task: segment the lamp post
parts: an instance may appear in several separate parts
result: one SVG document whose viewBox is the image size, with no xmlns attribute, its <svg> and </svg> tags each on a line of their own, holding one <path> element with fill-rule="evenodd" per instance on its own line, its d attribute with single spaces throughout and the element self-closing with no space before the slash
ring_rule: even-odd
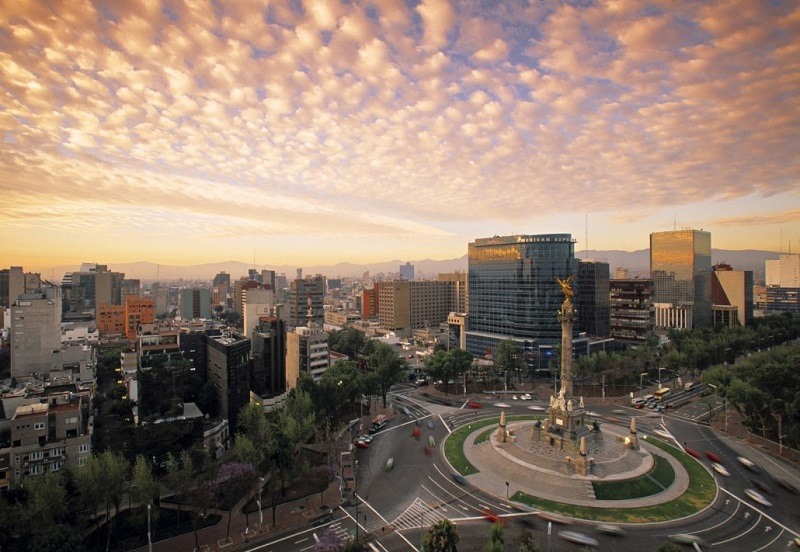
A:
<svg viewBox="0 0 800 552">
<path fill-rule="evenodd" d="M 646 372 L 642 372 L 644 373 L 640 373 L 640 390 L 643 390 L 643 378 L 649 374 Z"/>
<path fill-rule="evenodd" d="M 261 498 L 263 489 L 264 479 L 265 478 L 261 477 L 259 479 L 260 484 L 259 487 L 258 499 L 257 501 L 259 509 L 259 531 L 261 531 L 263 526 L 263 515 Z"/>
<path fill-rule="evenodd" d="M 147 511 L 148 533 L 148 552 L 152 552 L 152 548 L 151 527 L 151 504 L 147 504 Z"/>
<path fill-rule="evenodd" d="M 357 459 L 354 463 L 354 492 L 353 494 L 355 502 L 355 521 L 356 525 L 355 532 L 355 540 L 357 544 L 359 540 L 358 507 L 357 482 L 357 473 L 358 463 Z"/>
</svg>

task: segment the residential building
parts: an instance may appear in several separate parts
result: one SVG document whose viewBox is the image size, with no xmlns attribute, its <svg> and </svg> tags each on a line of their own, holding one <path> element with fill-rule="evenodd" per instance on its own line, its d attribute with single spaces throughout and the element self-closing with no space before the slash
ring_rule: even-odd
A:
<svg viewBox="0 0 800 552">
<path fill-rule="evenodd" d="M 609 264 L 605 262 L 586 260 L 581 260 L 579 264 L 577 279 L 577 288 L 580 292 L 575 295 L 575 307 L 577 311 L 578 318 L 577 322 L 579 331 L 593 337 L 608 337 L 610 333 L 610 290 L 609 277 L 610 273 Z"/>
<path fill-rule="evenodd" d="M 357 312 L 346 310 L 339 310 L 335 311 L 331 310 L 326 310 L 324 314 L 324 322 L 326 326 L 334 326 L 340 328 L 351 325 L 356 322 L 362 320 L 361 314 Z"/>
<path fill-rule="evenodd" d="M 300 326 L 286 333 L 286 384 L 289 389 L 296 387 L 301 373 L 309 373 L 314 380 L 319 380 L 330 365 L 330 361 L 328 349 L 328 333 L 317 327 Z"/>
<path fill-rule="evenodd" d="M 260 318 L 266 316 L 273 316 L 275 295 L 269 284 L 258 284 L 258 287 L 249 288 L 243 288 L 243 328 L 246 335 L 248 335 L 258 326 Z"/>
<path fill-rule="evenodd" d="M 191 289 L 182 289 L 180 295 L 180 313 L 182 318 L 186 319 L 211 318 L 211 290 L 204 288 L 193 288 Z"/>
<path fill-rule="evenodd" d="M 456 312 L 464 313 L 468 312 L 468 277 L 467 272 L 458 271 L 454 273 L 442 273 L 437 275 L 437 280 L 440 281 L 452 282 L 454 287 L 454 299 L 453 310 Z"/>
<path fill-rule="evenodd" d="M 399 269 L 400 277 L 401 279 L 409 281 L 413 281 L 415 278 L 415 267 L 410 262 L 406 262 L 404 265 L 400 265 Z"/>
<path fill-rule="evenodd" d="M 253 364 L 252 377 L 250 384 L 250 390 L 262 399 L 275 397 L 283 394 L 287 389 L 287 376 L 286 371 L 287 351 L 286 326 L 284 321 L 272 316 L 262 316 L 252 333 L 251 356 Z"/>
<path fill-rule="evenodd" d="M 654 233 L 650 234 L 650 265 L 654 286 L 655 323 L 657 329 L 690 329 L 698 327 L 707 327 L 711 325 L 711 236 L 709 232 L 689 229 Z"/>
<path fill-rule="evenodd" d="M 104 303 L 98 306 L 96 322 L 99 333 L 104 336 L 112 334 L 117 334 L 124 335 L 126 326 L 125 315 L 125 305 L 112 305 Z"/>
<path fill-rule="evenodd" d="M 141 298 L 136 295 L 130 295 L 125 298 L 124 305 L 125 333 L 126 338 L 131 340 L 136 339 L 141 332 L 141 327 L 154 324 L 155 320 L 155 304 L 153 298 Z"/>
<path fill-rule="evenodd" d="M 296 279 L 290 284 L 288 306 L 286 317 L 288 327 L 293 328 L 307 325 L 312 323 L 322 327 L 324 323 L 324 312 L 325 280 L 323 276 L 309 276 L 304 279 Z"/>
<path fill-rule="evenodd" d="M 785 312 L 795 313 L 800 312 L 800 254 L 781 254 L 778 260 L 766 261 L 766 304 L 765 314 Z"/>
<path fill-rule="evenodd" d="M 163 284 L 157 282 L 152 285 L 152 296 L 154 300 L 155 316 L 162 316 L 169 313 L 169 289 Z"/>
<path fill-rule="evenodd" d="M 378 285 L 377 283 L 371 288 L 365 288 L 362 292 L 362 319 L 367 320 L 378 316 L 379 308 L 378 310 L 379 302 Z"/>
<path fill-rule="evenodd" d="M 8 463 L 0 466 L 0 489 L 4 489 L 26 477 L 49 472 L 58 472 L 66 467 L 75 468 L 84 465 L 91 453 L 91 437 L 87 423 L 89 408 L 87 399 L 73 392 L 58 393 L 41 395 L 23 399 L 22 404 L 16 407 L 12 416 L 7 425 L 10 430 L 10 446 L 0 450 L 0 456 L 7 457 Z"/>
<path fill-rule="evenodd" d="M 249 388 L 251 365 L 250 358 L 251 340 L 239 334 L 225 334 L 224 336 L 207 337 L 207 372 L 209 380 L 215 389 L 220 409 L 220 415 L 228 420 L 232 432 L 238 431 L 238 411 L 249 402 Z"/>
<path fill-rule="evenodd" d="M 611 279 L 609 283 L 610 287 L 610 335 L 616 340 L 632 344 L 644 342 L 653 334 L 654 326 L 653 283 L 652 279 L 625 278 L 627 279 Z"/>
<path fill-rule="evenodd" d="M 711 291 L 713 324 L 730 327 L 745 326 L 752 320 L 754 308 L 754 280 L 752 271 L 743 271 L 735 270 L 729 265 L 722 263 L 712 267 Z"/>
<path fill-rule="evenodd" d="M 63 316 L 65 320 L 97 318 L 99 305 L 104 303 L 112 305 L 122 305 L 122 282 L 124 278 L 124 273 L 109 271 L 108 266 L 94 263 L 83 263 L 78 271 L 69 272 L 64 275 L 61 284 L 62 295 L 64 299 L 64 309 Z"/>
<path fill-rule="evenodd" d="M 21 293 L 13 303 L 10 310 L 11 320 L 10 326 L 11 344 L 11 376 L 17 378 L 46 374 L 52 370 L 59 369 L 58 363 L 61 346 L 61 303 L 58 287 L 49 287 L 33 293 Z"/>
<path fill-rule="evenodd" d="M 514 339 L 524 353 L 536 351 L 540 346 L 558 346 L 561 341 L 561 325 L 557 316 L 565 297 L 556 279 L 565 279 L 578 274 L 578 260 L 574 255 L 574 241 L 570 234 L 546 234 L 542 235 L 517 235 L 477 239 L 468 245 L 468 284 L 469 294 L 468 327 L 466 334 L 467 350 L 479 357 L 492 353 L 498 342 L 505 339 Z M 577 337 L 577 324 L 574 330 Z"/>
<path fill-rule="evenodd" d="M 122 280 L 121 287 L 121 297 L 123 302 L 129 296 L 134 296 L 138 297 L 141 296 L 141 284 L 139 279 L 126 279 L 128 278 Z"/>
</svg>

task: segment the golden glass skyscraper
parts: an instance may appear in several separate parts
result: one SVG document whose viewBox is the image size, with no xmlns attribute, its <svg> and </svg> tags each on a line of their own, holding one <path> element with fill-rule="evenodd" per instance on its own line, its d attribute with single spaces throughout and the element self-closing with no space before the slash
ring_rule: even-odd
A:
<svg viewBox="0 0 800 552">
<path fill-rule="evenodd" d="M 709 232 L 689 229 L 654 233 L 650 234 L 650 265 L 654 286 L 653 302 L 656 308 L 656 328 L 689 328 L 711 326 L 711 237 Z"/>
</svg>

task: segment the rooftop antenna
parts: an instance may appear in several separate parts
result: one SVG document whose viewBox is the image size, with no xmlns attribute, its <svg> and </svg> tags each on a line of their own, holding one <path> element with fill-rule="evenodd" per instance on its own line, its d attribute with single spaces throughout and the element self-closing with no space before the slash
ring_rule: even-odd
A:
<svg viewBox="0 0 800 552">
<path fill-rule="evenodd" d="M 588 243 L 589 245 L 588 238 L 588 212 L 586 212 L 585 215 L 585 258 L 588 258 Z"/>
</svg>

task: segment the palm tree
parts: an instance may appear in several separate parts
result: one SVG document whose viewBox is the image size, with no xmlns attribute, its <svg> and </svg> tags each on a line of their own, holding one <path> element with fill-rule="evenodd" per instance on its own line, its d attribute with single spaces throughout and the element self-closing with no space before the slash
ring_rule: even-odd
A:
<svg viewBox="0 0 800 552">
<path fill-rule="evenodd" d="M 455 525 L 447 519 L 443 519 L 434 524 L 425 535 L 423 543 L 423 552 L 456 552 L 459 539 L 459 535 Z"/>
</svg>

